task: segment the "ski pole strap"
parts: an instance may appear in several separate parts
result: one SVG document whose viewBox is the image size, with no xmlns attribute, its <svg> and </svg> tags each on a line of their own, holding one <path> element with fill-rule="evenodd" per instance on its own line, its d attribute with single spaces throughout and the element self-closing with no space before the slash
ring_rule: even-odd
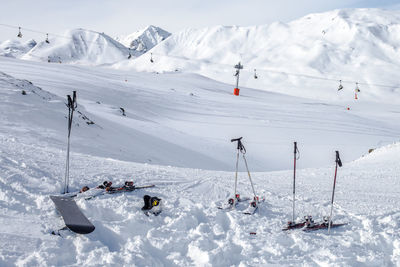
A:
<svg viewBox="0 0 400 267">
<path fill-rule="evenodd" d="M 72 102 L 74 110 L 77 106 L 77 102 L 76 98 L 77 100 L 76 91 L 73 91 L 73 97 Z"/>
<path fill-rule="evenodd" d="M 73 107 L 73 103 L 72 99 L 70 95 L 67 95 L 68 103 L 67 105 L 69 109 L 72 109 Z"/>
<path fill-rule="evenodd" d="M 339 155 L 339 151 L 336 151 L 336 158 L 335 162 L 337 163 L 339 167 L 342 167 L 342 163 Z"/>
<path fill-rule="evenodd" d="M 241 139 L 244 137 L 239 137 L 241 138 L 231 139 L 231 142 L 238 142 L 237 144 L 237 148 L 241 153 L 245 154 L 246 152 L 246 150 L 244 146 L 241 141 Z"/>
</svg>

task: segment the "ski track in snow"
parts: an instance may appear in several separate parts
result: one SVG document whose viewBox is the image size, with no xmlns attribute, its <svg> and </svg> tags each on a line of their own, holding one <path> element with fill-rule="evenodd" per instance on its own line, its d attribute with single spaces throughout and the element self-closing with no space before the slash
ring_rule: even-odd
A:
<svg viewBox="0 0 400 267">
<path fill-rule="evenodd" d="M 395 124 L 399 107 L 359 101 L 353 114 L 343 110 L 347 103 L 315 101 L 248 89 L 242 98 L 232 97 L 229 86 L 192 74 L 131 74 L 102 69 L 29 62 L 0 58 L 0 117 L 2 122 L 0 126 L 0 266 L 51 266 L 58 265 L 81 266 L 93 265 L 122 266 L 253 266 L 278 265 L 393 266 L 400 265 L 399 206 L 400 170 L 399 143 L 383 147 L 366 156 L 354 161 L 367 148 L 393 142 L 398 136 L 399 126 Z M 332 229 L 330 236 L 325 230 L 309 233 L 298 230 L 283 232 L 282 228 L 291 215 L 292 171 L 251 172 L 257 194 L 266 198 L 257 213 L 251 216 L 242 214 L 248 203 L 239 203 L 237 209 L 229 212 L 218 210 L 217 206 L 230 197 L 233 190 L 235 149 L 228 139 L 244 135 L 250 169 L 272 170 L 276 161 L 280 169 L 290 169 L 293 152 L 291 148 L 293 135 L 303 139 L 297 177 L 297 192 L 296 213 L 299 219 L 304 215 L 313 215 L 316 222 L 329 213 L 334 166 L 334 158 L 312 160 L 332 152 L 338 147 L 343 151 L 344 167 L 339 169 L 334 214 L 334 222 L 349 222 L 344 227 Z M 131 179 L 138 185 L 153 184 L 157 187 L 119 194 L 99 196 L 90 200 L 77 199 L 77 204 L 97 229 L 86 236 L 61 231 L 61 237 L 49 234 L 64 225 L 48 195 L 60 193 L 65 172 L 66 115 L 65 96 L 77 88 L 79 110 L 96 123 L 89 126 L 83 116 L 75 116 L 72 133 L 71 172 L 71 191 L 77 191 L 84 185 L 94 187 L 106 180 L 119 184 Z M 160 215 L 147 217 L 141 211 L 144 194 L 155 195 L 163 199 L 164 209 Z M 241 196 L 251 196 L 251 189 L 246 172 L 240 172 L 238 189 Z M 119 106 L 126 107 L 128 118 L 121 116 Z M 28 92 L 26 96 L 21 95 L 22 88 Z"/>
</svg>

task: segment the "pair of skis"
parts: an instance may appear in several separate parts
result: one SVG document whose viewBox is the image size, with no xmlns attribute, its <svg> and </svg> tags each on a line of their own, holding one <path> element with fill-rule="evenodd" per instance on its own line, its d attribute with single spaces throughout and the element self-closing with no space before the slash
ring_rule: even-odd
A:
<svg viewBox="0 0 400 267">
<path fill-rule="evenodd" d="M 331 202 L 330 216 L 323 218 L 323 222 L 319 223 L 315 223 L 311 216 L 305 216 L 303 221 L 295 223 L 295 198 L 296 166 L 296 162 L 299 158 L 299 151 L 297 147 L 297 142 L 294 142 L 294 161 L 293 184 L 293 203 L 292 220 L 288 222 L 286 226 L 281 230 L 285 231 L 295 229 L 303 229 L 303 231 L 312 231 L 322 229 L 328 229 L 328 235 L 331 228 L 339 227 L 348 224 L 346 223 L 333 224 L 332 219 L 333 210 L 334 196 L 336 184 L 337 171 L 338 167 L 342 167 L 342 163 L 339 155 L 339 151 L 336 151 L 336 157 L 335 161 L 336 165 L 335 170 L 333 188 Z"/>
<path fill-rule="evenodd" d="M 107 187 L 101 186 L 94 188 L 86 190 L 88 191 L 80 192 L 68 193 L 63 195 L 64 197 L 77 198 L 83 198 L 86 200 L 88 200 L 101 195 L 118 193 L 129 192 L 139 189 L 150 188 L 156 186 L 154 184 L 141 186 L 136 186 L 132 184 L 134 183 L 132 182 L 125 182 L 128 183 L 132 183 L 131 185 L 125 185 L 118 187 Z"/>
<path fill-rule="evenodd" d="M 221 206 L 217 209 L 228 210 L 227 211 L 235 209 L 238 203 L 251 200 L 247 209 L 243 213 L 247 215 L 251 215 L 255 213 L 258 209 L 258 205 L 260 201 L 259 197 L 256 194 L 249 170 L 247 162 L 245 155 L 246 154 L 246 150 L 241 140 L 242 138 L 231 139 L 231 142 L 237 142 L 237 150 L 236 163 L 235 178 L 234 193 L 234 197 L 229 199 L 227 204 Z M 252 189 L 254 195 L 253 199 L 249 198 L 240 198 L 240 196 L 237 192 L 238 171 L 239 157 L 240 152 L 242 154 Z"/>
<path fill-rule="evenodd" d="M 304 216 L 304 217 L 303 221 L 296 223 L 292 222 L 288 222 L 288 224 L 281 230 L 284 231 L 298 229 L 300 229 L 307 232 L 313 231 L 321 229 L 327 229 L 329 228 L 329 224 L 331 224 L 330 227 L 331 228 L 339 227 L 348 224 L 346 223 L 342 223 L 336 224 L 332 223 L 332 221 L 329 222 L 329 218 L 328 217 L 324 217 L 322 222 L 318 223 L 315 223 L 312 217 L 313 216 Z"/>
</svg>

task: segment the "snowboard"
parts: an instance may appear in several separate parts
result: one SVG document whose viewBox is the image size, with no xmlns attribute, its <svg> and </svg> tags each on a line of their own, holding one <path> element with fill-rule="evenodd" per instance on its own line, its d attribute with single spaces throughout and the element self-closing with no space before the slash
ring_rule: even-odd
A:
<svg viewBox="0 0 400 267">
<path fill-rule="evenodd" d="M 64 221 L 67 228 L 76 233 L 81 234 L 88 234 L 94 231 L 95 227 L 85 216 L 79 208 L 76 203 L 74 199 L 70 197 L 56 196 L 49 196 L 54 203 L 57 209 L 63 218 Z"/>
</svg>

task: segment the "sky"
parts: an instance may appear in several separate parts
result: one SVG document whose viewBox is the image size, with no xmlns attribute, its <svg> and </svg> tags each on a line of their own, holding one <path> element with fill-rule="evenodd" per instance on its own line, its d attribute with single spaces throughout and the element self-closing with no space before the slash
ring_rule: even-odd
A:
<svg viewBox="0 0 400 267">
<path fill-rule="evenodd" d="M 68 29 L 81 28 L 103 32 L 113 37 L 129 34 L 150 25 L 158 26 L 172 33 L 188 28 L 199 28 L 217 25 L 232 25 L 247 26 L 268 24 L 275 21 L 288 22 L 309 14 L 313 13 L 345 8 L 373 8 L 400 9 L 400 0 L 266 0 L 153 0 L 149 1 L 125 0 L 69 0 L 65 1 L 57 0 L 0 0 L 0 24 L 15 26 L 47 33 L 62 34 Z M 17 29 L 0 25 L 0 41 L 15 38 Z M 25 38 L 40 38 L 43 34 L 33 33 L 26 30 L 22 32 Z"/>
</svg>

